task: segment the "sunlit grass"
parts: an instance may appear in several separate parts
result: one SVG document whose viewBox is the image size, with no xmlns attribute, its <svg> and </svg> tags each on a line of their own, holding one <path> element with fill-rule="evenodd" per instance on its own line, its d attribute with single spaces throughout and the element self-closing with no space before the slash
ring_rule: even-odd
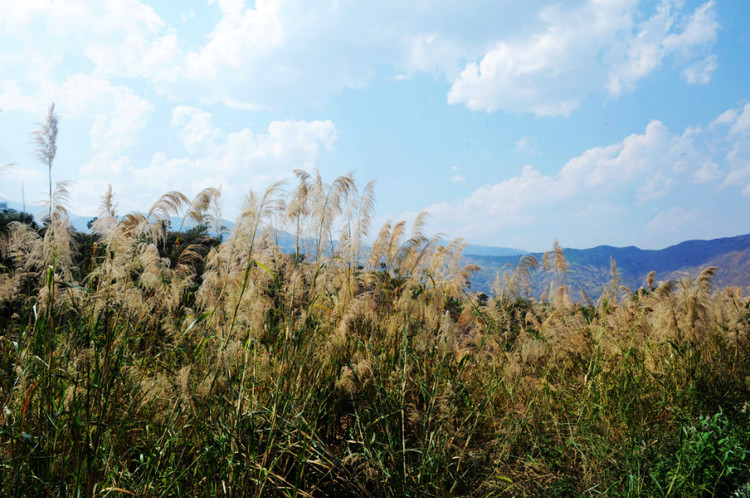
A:
<svg viewBox="0 0 750 498">
<path fill-rule="evenodd" d="M 612 282 L 597 304 L 574 304 L 565 283 L 565 258 L 558 246 L 542 264 L 558 281 L 545 296 L 530 296 L 529 282 L 538 262 L 525 256 L 514 273 L 498 281 L 494 297 L 472 294 L 466 286 L 475 268 L 459 266 L 463 243 L 424 236 L 421 216 L 410 231 L 405 223 L 385 224 L 368 249 L 365 244 L 373 208 L 372 183 L 359 195 L 349 175 L 327 184 L 317 174 L 298 173 L 299 185 L 288 195 L 278 186 L 248 198 L 233 231 L 220 242 L 199 229 L 183 234 L 169 233 L 167 219 L 180 213 L 219 232 L 218 191 L 206 189 L 193 202 L 176 192 L 167 193 L 146 213 L 118 217 L 110 190 L 106 195 L 91 238 L 71 237 L 60 199 L 41 230 L 15 223 L 2 235 L 0 281 L 0 487 L 6 495 L 131 494 L 139 495 L 496 496 L 685 496 L 728 495 L 749 483 L 750 306 L 739 289 L 712 289 L 713 268 L 694 279 L 647 285 L 637 290 L 620 288 L 614 264 Z M 294 249 L 285 253 L 277 244 L 280 229 L 294 235 Z"/>
</svg>

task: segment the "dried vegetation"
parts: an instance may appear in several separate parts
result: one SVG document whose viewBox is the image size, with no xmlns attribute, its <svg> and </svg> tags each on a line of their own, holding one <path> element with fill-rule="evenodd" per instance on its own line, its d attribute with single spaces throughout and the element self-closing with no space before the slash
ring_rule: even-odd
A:
<svg viewBox="0 0 750 498">
<path fill-rule="evenodd" d="M 0 488 L 8 494 L 264 495 L 415 496 L 727 495 L 749 481 L 750 427 L 746 408 L 750 392 L 750 307 L 741 289 L 712 289 L 713 267 L 694 280 L 654 283 L 635 290 L 620 287 L 614 262 L 612 282 L 597 303 L 575 304 L 566 285 L 564 255 L 558 244 L 541 263 L 528 256 L 496 282 L 494 297 L 472 294 L 468 286 L 474 266 L 460 266 L 463 243 L 424 235 L 424 214 L 409 228 L 405 222 L 386 223 L 367 245 L 374 204 L 372 181 L 359 192 L 350 174 L 326 184 L 318 173 L 297 172 L 297 185 L 286 193 L 279 184 L 247 197 L 231 234 L 220 228 L 219 191 L 207 188 L 192 200 L 177 192 L 166 193 L 146 212 L 118 216 L 111 189 L 104 195 L 91 246 L 76 247 L 67 221 L 64 184 L 54 190 L 49 219 L 40 230 L 15 222 L 0 238 Z M 187 243 L 168 230 L 170 218 L 179 215 L 213 229 Z M 531 274 L 536 271 L 554 272 L 556 282 L 542 297 L 531 296 Z M 293 250 L 284 252 L 278 242 L 285 232 L 294 236 Z"/>
</svg>

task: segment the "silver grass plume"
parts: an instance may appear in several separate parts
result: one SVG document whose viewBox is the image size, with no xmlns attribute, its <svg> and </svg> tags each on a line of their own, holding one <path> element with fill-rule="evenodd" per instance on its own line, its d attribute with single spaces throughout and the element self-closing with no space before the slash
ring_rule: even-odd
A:
<svg viewBox="0 0 750 498">
<path fill-rule="evenodd" d="M 165 242 L 169 225 L 170 218 L 179 214 L 183 206 L 189 204 L 188 198 L 183 194 L 177 191 L 171 191 L 162 195 L 152 206 L 149 210 L 145 218 L 145 223 L 139 227 L 139 232 L 148 234 L 154 243 Z"/>
<path fill-rule="evenodd" d="M 370 260 L 369 265 L 372 271 L 378 271 L 378 265 L 383 259 L 387 259 L 387 248 L 390 243 L 392 226 L 390 221 L 387 221 L 381 228 L 378 235 L 371 246 L 370 253 Z"/>
<path fill-rule="evenodd" d="M 213 222 L 210 213 L 215 213 L 220 211 L 218 204 L 221 194 L 220 189 L 212 187 L 207 187 L 197 194 L 193 200 L 188 206 L 178 231 L 181 232 L 184 225 L 185 221 L 189 219 L 197 224 L 207 224 Z"/>
<path fill-rule="evenodd" d="M 52 166 L 56 155 L 57 149 L 58 123 L 59 119 L 55 111 L 55 104 L 53 102 L 48 111 L 47 117 L 44 123 L 39 123 L 39 128 L 32 133 L 32 139 L 36 147 L 35 151 L 38 159 L 48 167 L 49 185 L 49 214 L 51 217 L 53 206 L 53 189 L 51 173 Z"/>
<path fill-rule="evenodd" d="M 507 303 L 517 298 L 524 297 L 528 299 L 531 291 L 533 273 L 538 266 L 538 260 L 532 255 L 525 255 L 520 258 L 518 265 L 513 270 L 502 273 L 502 279 L 498 273 L 493 291 L 502 303 Z"/>
<path fill-rule="evenodd" d="M 112 185 L 108 184 L 107 189 L 103 195 L 102 195 L 97 218 L 92 225 L 92 233 L 102 236 L 114 229 L 118 222 L 116 210 L 117 208 L 117 204 L 114 200 L 114 195 L 112 189 Z"/>
<path fill-rule="evenodd" d="M 346 251 L 346 256 L 350 265 L 355 268 L 361 264 L 361 248 L 364 243 L 365 239 L 369 234 L 369 229 L 375 208 L 375 197 L 374 192 L 375 180 L 372 180 L 367 183 L 360 196 L 350 195 L 350 205 L 345 216 L 347 221 L 340 238 L 344 246 L 342 250 Z"/>
<path fill-rule="evenodd" d="M 287 218 L 294 226 L 295 244 L 295 261 L 299 261 L 300 257 L 300 245 L 304 230 L 304 223 L 306 219 L 310 214 L 311 209 L 312 178 L 307 172 L 297 169 L 293 171 L 298 180 L 298 184 L 292 192 L 289 200 L 286 205 L 285 213 Z"/>
<path fill-rule="evenodd" d="M 70 195 L 68 188 L 71 182 L 65 181 L 55 183 L 50 213 L 47 221 L 48 227 L 45 233 L 43 246 L 45 266 L 53 268 L 58 278 L 65 282 L 73 281 L 71 270 L 73 262 L 72 252 L 71 227 L 69 223 L 68 210 Z"/>
<path fill-rule="evenodd" d="M 330 185 L 323 182 L 319 171 L 316 170 L 313 186 L 313 194 L 312 215 L 316 223 L 316 233 L 315 237 L 316 251 L 316 261 L 320 262 L 322 254 L 322 249 L 326 242 L 333 244 L 331 232 L 335 219 L 342 214 L 344 203 L 357 189 L 351 172 L 346 175 L 337 177 Z"/>
</svg>

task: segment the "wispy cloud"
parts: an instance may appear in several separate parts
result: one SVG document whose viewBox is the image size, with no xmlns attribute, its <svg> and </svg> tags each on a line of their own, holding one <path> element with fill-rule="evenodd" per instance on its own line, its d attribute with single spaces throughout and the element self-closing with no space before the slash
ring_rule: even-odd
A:
<svg viewBox="0 0 750 498">
<path fill-rule="evenodd" d="M 537 146 L 527 137 L 523 137 L 516 142 L 514 148 L 514 152 L 517 153 L 529 155 L 538 155 L 542 153 Z"/>
<path fill-rule="evenodd" d="M 704 59 L 694 62 L 683 70 L 681 74 L 686 81 L 690 84 L 698 84 L 705 85 L 710 83 L 713 73 L 718 69 L 718 59 L 716 55 L 710 55 Z"/>
</svg>

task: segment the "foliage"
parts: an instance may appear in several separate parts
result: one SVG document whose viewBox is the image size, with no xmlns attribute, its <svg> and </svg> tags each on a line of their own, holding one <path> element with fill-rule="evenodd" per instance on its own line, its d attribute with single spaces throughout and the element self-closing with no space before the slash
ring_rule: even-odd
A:
<svg viewBox="0 0 750 498">
<path fill-rule="evenodd" d="M 219 190 L 207 189 L 192 201 L 176 191 L 165 194 L 146 212 L 118 216 L 110 188 L 88 235 L 71 233 L 63 209 L 56 209 L 43 231 L 14 222 L 0 240 L 4 267 L 0 269 L 0 485 L 3 494 L 161 495 L 446 496 L 704 495 L 733 493 L 750 482 L 747 460 L 750 449 L 750 421 L 745 410 L 750 397 L 750 306 L 739 289 L 712 289 L 713 267 L 698 276 L 633 290 L 620 287 L 616 271 L 601 300 L 583 307 L 571 300 L 564 253 L 558 245 L 542 263 L 525 256 L 514 271 L 497 280 L 495 296 L 470 294 L 467 287 L 476 266 L 460 266 L 463 243 L 424 235 L 424 215 L 409 230 L 404 222 L 385 223 L 367 251 L 364 242 L 374 207 L 372 182 L 360 194 L 350 174 L 325 184 L 318 173 L 297 172 L 298 185 L 286 195 L 279 185 L 249 195 L 231 234 L 217 231 Z M 555 284 L 538 299 L 530 290 L 529 279 L 538 266 L 555 273 Z M 169 232 L 169 219 L 181 213 L 199 226 L 186 232 Z M 294 255 L 279 250 L 278 235 L 284 229 L 295 236 Z"/>
<path fill-rule="evenodd" d="M 679 434 L 679 441 L 674 454 L 667 454 L 659 461 L 653 476 L 655 485 L 662 490 L 666 489 L 665 494 L 675 496 L 726 496 L 750 481 L 750 436 L 748 432 L 747 415 L 743 413 L 737 428 L 721 410 L 712 416 L 700 416 L 696 422 L 683 425 Z"/>
<path fill-rule="evenodd" d="M 13 221 L 32 226 L 34 229 L 38 228 L 31 214 L 23 212 L 19 212 L 12 209 L 2 209 L 0 212 L 0 231 L 7 233 L 9 224 Z"/>
</svg>

